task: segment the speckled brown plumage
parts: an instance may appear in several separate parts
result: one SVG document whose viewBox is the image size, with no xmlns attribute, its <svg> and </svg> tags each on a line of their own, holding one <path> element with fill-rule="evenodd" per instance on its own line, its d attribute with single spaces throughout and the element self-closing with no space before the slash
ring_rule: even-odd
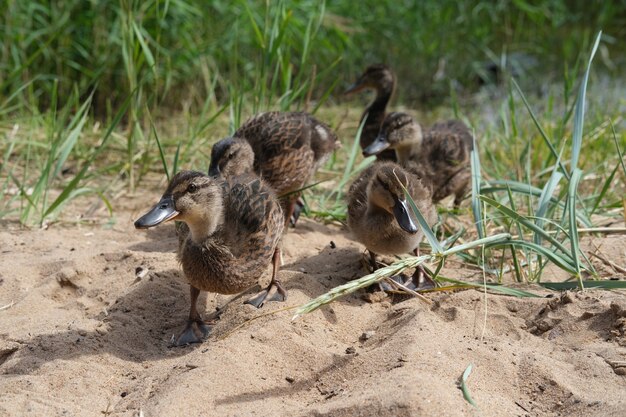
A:
<svg viewBox="0 0 626 417">
<path fill-rule="evenodd" d="M 334 132 L 326 125 L 305 112 L 266 112 L 258 115 L 245 122 L 235 133 L 232 138 L 224 139 L 213 145 L 209 175 L 226 177 L 252 169 L 271 185 L 283 202 L 286 219 L 290 217 L 293 204 L 298 196 L 297 190 L 303 188 L 321 165 L 326 161 L 332 151 L 339 147 L 339 142 Z M 249 145 L 248 149 L 245 142 Z"/>
<path fill-rule="evenodd" d="M 186 279 L 191 287 L 192 302 L 188 326 L 178 339 L 177 344 L 198 342 L 208 332 L 196 309 L 196 300 L 200 290 L 226 294 L 238 293 L 255 285 L 277 253 L 277 249 L 284 227 L 283 212 L 273 190 L 254 174 L 246 174 L 225 179 L 217 179 L 198 172 L 182 171 L 174 176 L 160 201 L 154 208 L 135 223 L 138 228 L 152 227 L 171 219 L 179 221 L 176 228 L 179 239 L 178 257 Z M 274 262 L 273 283 L 276 278 L 278 262 Z"/>
<path fill-rule="evenodd" d="M 414 233 L 407 232 L 400 226 L 394 213 L 393 205 L 397 204 L 396 199 L 404 200 L 404 194 L 398 180 L 404 185 L 423 215 L 431 226 L 437 221 L 436 212 L 431 202 L 431 193 L 416 174 L 392 162 L 375 162 L 358 176 L 350 187 L 348 195 L 348 226 L 358 241 L 365 245 L 368 250 L 377 254 L 396 255 L 412 252 L 418 246 L 424 235 L 422 230 L 418 227 Z M 415 215 L 409 210 L 409 215 L 415 223 Z"/>
<path fill-rule="evenodd" d="M 222 221 L 217 227 L 212 235 L 199 242 L 194 241 L 190 233 L 182 235 L 183 240 L 178 252 L 180 262 L 188 282 L 195 287 L 201 290 L 226 294 L 238 293 L 255 285 L 262 274 L 266 271 L 283 231 L 282 211 L 271 189 L 256 176 L 246 175 L 216 182 L 218 186 L 211 191 L 221 193 Z M 215 208 L 215 204 L 207 204 L 207 208 L 214 214 L 220 210 Z M 202 175 L 201 182 L 207 181 L 208 177 Z"/>
<path fill-rule="evenodd" d="M 344 94 L 348 94 L 360 91 L 364 89 L 375 89 L 376 95 L 373 101 L 365 110 L 360 119 L 359 125 L 365 120 L 361 134 L 360 141 L 361 148 L 364 149 L 374 141 L 378 134 L 381 126 L 385 118 L 386 107 L 393 93 L 395 86 L 395 76 L 391 68 L 383 64 L 376 64 L 368 67 L 359 77 L 352 86 L 350 86 Z M 389 149 L 376 155 L 378 160 L 388 160 L 395 161 L 396 157 L 395 153 Z"/>
<path fill-rule="evenodd" d="M 415 169 L 424 182 L 431 187 L 435 203 L 450 195 L 455 195 L 454 205 L 458 206 L 469 187 L 471 176 L 470 157 L 473 146 L 473 137 L 467 126 L 459 120 L 450 120 L 436 123 L 424 133 L 419 125 L 410 115 L 403 113 L 390 113 L 386 118 L 381 128 L 379 140 L 387 143 L 389 148 L 395 150 L 400 164 L 408 167 L 409 160 L 416 165 Z"/>
</svg>

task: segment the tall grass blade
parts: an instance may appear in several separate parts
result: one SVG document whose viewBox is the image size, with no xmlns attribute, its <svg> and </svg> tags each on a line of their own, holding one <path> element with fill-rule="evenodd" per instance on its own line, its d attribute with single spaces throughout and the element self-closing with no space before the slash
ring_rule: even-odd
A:
<svg viewBox="0 0 626 417">
<path fill-rule="evenodd" d="M 559 255 L 552 251 L 528 241 L 517 239 L 513 239 L 503 243 L 497 243 L 485 245 L 486 248 L 492 247 L 515 246 L 524 247 L 548 259 L 560 268 L 575 276 L 577 274 L 577 270 L 572 265 L 572 260 Z"/>
<path fill-rule="evenodd" d="M 71 194 L 76 188 L 85 175 L 98 154 L 104 150 L 107 142 L 110 138 L 114 130 L 120 122 L 128 109 L 132 98 L 136 91 L 133 91 L 122 104 L 116 114 L 108 128 L 99 146 L 95 149 L 84 163 L 81 169 L 75 176 L 43 214 L 43 218 L 48 216 L 64 203 L 67 202 Z"/>
<path fill-rule="evenodd" d="M 569 178 L 568 173 L 558 156 L 558 154 L 552 143 L 552 142 L 539 122 L 535 114 L 521 89 L 515 80 L 516 79 L 512 79 L 513 84 L 517 90 L 535 125 L 539 131 L 545 143 L 548 147 L 551 153 L 555 160 L 559 161 L 559 166 L 565 175 Z"/>
<path fill-rule="evenodd" d="M 548 181 L 545 185 L 539 198 L 535 215 L 536 217 L 536 223 L 538 227 L 543 229 L 544 222 L 544 218 L 546 215 L 549 208 L 549 204 L 553 198 L 554 193 L 559 183 L 563 176 L 561 172 L 554 169 Z M 534 242 L 540 245 L 542 240 L 541 235 L 536 233 L 535 232 Z"/>
<path fill-rule="evenodd" d="M 481 183 L 481 166 L 474 132 L 472 136 L 473 145 L 471 153 L 471 180 L 472 182 L 471 199 L 472 212 L 474 217 L 474 221 L 477 229 L 478 235 L 481 238 L 485 237 L 482 208 L 482 204 L 479 199 Z"/>
<path fill-rule="evenodd" d="M 601 39 L 602 31 L 600 31 L 596 37 L 583 79 L 581 84 L 576 103 L 574 119 L 574 125 L 572 139 L 572 150 L 570 167 L 573 173 L 578 166 L 578 162 L 582 145 L 583 128 L 584 122 L 586 89 L 587 87 L 592 61 L 595 55 Z"/>
<path fill-rule="evenodd" d="M 548 241 L 561 251 L 565 257 L 571 262 L 569 250 L 561 243 L 543 229 L 538 226 L 527 218 L 515 211 L 486 196 L 480 196 L 481 200 L 485 202 L 508 217 L 518 222 L 535 233 Z"/>
<path fill-rule="evenodd" d="M 482 187 L 481 191 L 483 195 L 486 194 L 490 194 L 501 191 L 507 191 L 509 187 L 512 192 L 521 194 L 530 195 L 540 198 L 543 192 L 543 190 L 528 184 L 516 181 L 508 180 L 490 180 L 487 187 Z M 593 227 L 593 224 L 589 218 L 583 213 L 577 212 L 577 217 L 579 221 L 587 227 Z M 551 203 L 557 205 L 563 209 L 565 209 L 565 204 L 554 197 L 549 199 Z"/>
<path fill-rule="evenodd" d="M 580 252 L 578 231 L 576 217 L 576 201 L 578 184 L 582 175 L 582 171 L 578 168 L 574 168 L 571 178 L 568 191 L 569 224 L 569 232 L 571 252 L 571 256 L 576 273 L 576 277 L 579 281 L 580 289 L 584 289 L 582 279 L 580 272 L 579 256 Z"/>
<path fill-rule="evenodd" d="M 437 254 L 443 254 L 443 248 L 436 237 L 432 231 L 431 227 L 426 220 L 420 210 L 415 203 L 415 202 L 407 190 L 402 183 L 398 180 L 403 189 L 406 200 L 408 201 L 418 221 L 423 232 L 433 251 Z"/>
</svg>

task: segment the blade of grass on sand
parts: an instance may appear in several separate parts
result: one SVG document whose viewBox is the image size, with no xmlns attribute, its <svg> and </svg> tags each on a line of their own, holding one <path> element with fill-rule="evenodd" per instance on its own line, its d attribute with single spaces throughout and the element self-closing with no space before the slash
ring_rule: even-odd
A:
<svg viewBox="0 0 626 417">
<path fill-rule="evenodd" d="M 460 380 L 460 387 L 462 391 L 464 399 L 473 406 L 477 408 L 479 407 L 477 405 L 472 398 L 467 385 L 467 380 L 472 370 L 472 364 L 469 364 L 463 373 L 463 374 Z"/>
<path fill-rule="evenodd" d="M 500 284 L 490 283 L 486 284 L 482 282 L 469 282 L 457 280 L 451 278 L 443 277 L 439 277 L 438 280 L 444 282 L 449 282 L 453 284 L 457 287 L 464 288 L 469 288 L 484 289 L 485 287 L 489 290 L 507 295 L 513 296 L 521 298 L 541 298 L 542 296 L 526 291 L 516 288 L 508 287 L 504 285 Z M 439 287 L 442 288 L 446 287 Z"/>
<path fill-rule="evenodd" d="M 432 255 L 423 255 L 418 257 L 411 257 L 395 262 L 388 266 L 379 269 L 374 272 L 363 277 L 349 282 L 343 285 L 334 288 L 328 292 L 312 300 L 298 308 L 292 320 L 294 320 L 303 315 L 314 311 L 322 306 L 330 303 L 341 297 L 352 293 L 362 288 L 367 287 L 388 277 L 396 275 L 406 269 L 415 267 L 432 258 Z"/>
<path fill-rule="evenodd" d="M 356 280 L 351 281 L 343 285 L 339 286 L 299 307 L 292 320 L 317 309 L 322 306 L 330 303 L 341 297 L 354 292 L 361 288 L 367 287 L 388 277 L 398 274 L 406 269 L 415 267 L 429 260 L 435 259 L 437 255 L 431 254 L 415 257 L 409 257 L 398 261 L 386 267 L 378 269 L 374 272 Z M 451 255 L 460 251 L 471 249 L 481 245 L 491 243 L 493 244 L 506 242 L 510 238 L 510 234 L 500 234 L 460 245 L 456 247 L 450 248 L 443 252 L 443 256 Z"/>
<path fill-rule="evenodd" d="M 626 289 L 626 281 L 614 280 L 586 280 L 582 281 L 583 287 L 589 289 L 593 288 L 598 289 L 603 289 L 607 290 L 616 289 Z M 543 287 L 552 290 L 558 291 L 571 290 L 575 290 L 580 288 L 580 282 L 543 282 L 538 284 Z"/>
</svg>

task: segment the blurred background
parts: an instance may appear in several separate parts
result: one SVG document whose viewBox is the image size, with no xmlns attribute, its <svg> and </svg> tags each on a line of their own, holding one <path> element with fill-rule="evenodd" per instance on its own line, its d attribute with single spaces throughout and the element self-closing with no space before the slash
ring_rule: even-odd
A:
<svg viewBox="0 0 626 417">
<path fill-rule="evenodd" d="M 92 108 L 97 116 L 107 117 L 136 89 L 140 89 L 142 102 L 177 109 L 203 105 L 209 96 L 218 104 L 232 99 L 233 94 L 251 93 L 259 100 L 275 104 L 274 98 L 286 96 L 278 106 L 286 109 L 305 96 L 320 99 L 334 89 L 346 87 L 368 64 L 380 62 L 392 65 L 400 81 L 396 99 L 413 107 L 434 106 L 451 95 L 472 93 L 482 86 L 504 80 L 503 69 L 530 86 L 575 77 L 598 30 L 604 33 L 594 70 L 619 75 L 625 63 L 626 9 L 625 1 L 549 0 L 534 1 L 514 0 L 479 1 L 471 0 L 403 1 L 286 1 L 122 0 L 117 1 L 59 0 L 44 1 L 0 0 L 0 95 L 3 114 L 25 107 L 49 108 L 54 100 L 64 100 L 73 95 L 85 97 L 93 92 Z"/>
</svg>

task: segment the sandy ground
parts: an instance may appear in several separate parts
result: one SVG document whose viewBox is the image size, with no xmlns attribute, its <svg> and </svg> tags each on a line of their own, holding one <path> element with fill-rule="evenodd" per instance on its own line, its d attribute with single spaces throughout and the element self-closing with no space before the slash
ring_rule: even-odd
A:
<svg viewBox="0 0 626 417">
<path fill-rule="evenodd" d="M 416 299 L 396 296 L 377 303 L 366 302 L 364 290 L 292 322 L 293 310 L 284 311 L 362 274 L 362 246 L 352 241 L 346 230 L 305 219 L 286 236 L 282 280 L 290 295 L 286 303 L 269 303 L 261 310 L 242 304 L 242 297 L 229 304 L 206 343 L 179 348 L 169 347 L 170 338 L 182 329 L 188 310 L 188 292 L 175 257 L 176 239 L 171 225 L 148 231 L 135 231 L 131 222 L 159 196 L 157 190 L 139 201 L 128 202 L 113 226 L 53 226 L 45 230 L 24 230 L 5 222 L 0 233 L 0 415 L 159 416 L 191 415 L 248 416 L 453 416 L 622 416 L 626 415 L 626 293 L 620 292 L 551 293 L 547 298 L 519 299 L 473 291 L 428 294 L 430 305 Z M 611 237 L 595 242 L 615 263 L 626 264 L 626 243 L 624 237 Z M 467 384 L 479 409 L 467 403 L 458 387 L 459 380 L 469 363 L 474 367 Z M 231 297 L 208 294 L 201 303 L 207 313 L 226 303 Z M 476 272 L 458 269 L 453 262 L 445 274 L 461 279 L 480 279 Z"/>
</svg>

